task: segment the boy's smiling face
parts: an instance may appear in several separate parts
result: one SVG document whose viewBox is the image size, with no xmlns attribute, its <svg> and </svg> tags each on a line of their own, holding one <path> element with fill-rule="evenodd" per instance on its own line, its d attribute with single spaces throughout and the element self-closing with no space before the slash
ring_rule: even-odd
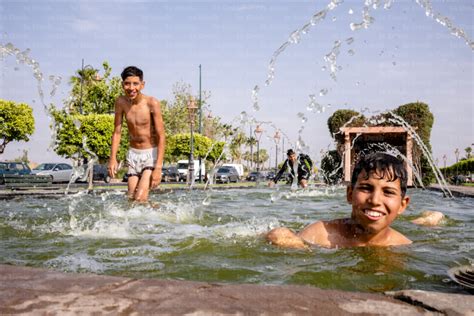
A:
<svg viewBox="0 0 474 316">
<path fill-rule="evenodd" d="M 144 81 L 140 80 L 140 77 L 136 76 L 130 76 L 124 79 L 122 83 L 123 88 L 126 95 L 130 100 L 133 100 L 137 98 L 144 87 Z"/>
<path fill-rule="evenodd" d="M 382 178 L 376 171 L 370 171 L 368 178 L 366 171 L 362 170 L 358 176 L 357 181 L 354 187 L 349 186 L 347 190 L 347 200 L 352 206 L 352 218 L 369 233 L 377 233 L 389 228 L 390 224 L 395 220 L 395 218 L 405 210 L 409 202 L 409 196 L 402 197 L 400 180 L 390 181 L 386 178 Z"/>
</svg>

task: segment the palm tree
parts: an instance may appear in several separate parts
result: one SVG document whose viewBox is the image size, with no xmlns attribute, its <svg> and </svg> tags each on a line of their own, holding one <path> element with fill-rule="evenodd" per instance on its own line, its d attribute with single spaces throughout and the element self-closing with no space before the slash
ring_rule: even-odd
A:
<svg viewBox="0 0 474 316">
<path fill-rule="evenodd" d="M 249 155 L 246 156 L 250 159 L 246 159 L 249 163 L 248 167 L 249 169 L 252 167 L 253 159 L 253 145 L 254 147 L 257 143 L 256 137 L 250 136 L 246 138 L 245 143 L 248 147 L 249 145 Z"/>
<path fill-rule="evenodd" d="M 237 129 L 236 128 L 234 136 L 231 142 L 230 147 L 233 162 L 234 161 L 238 161 L 236 162 L 241 163 L 242 157 L 241 146 L 245 143 L 246 139 L 246 138 L 245 134 L 241 131 Z"/>
</svg>

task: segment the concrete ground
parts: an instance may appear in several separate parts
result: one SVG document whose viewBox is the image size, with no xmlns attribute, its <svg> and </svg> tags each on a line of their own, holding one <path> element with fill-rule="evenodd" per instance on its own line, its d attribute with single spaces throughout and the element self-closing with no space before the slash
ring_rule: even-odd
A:
<svg viewBox="0 0 474 316">
<path fill-rule="evenodd" d="M 293 286 L 233 285 L 212 283 L 151 279 L 137 279 L 87 274 L 69 274 L 42 269 L 4 265 L 0 265 L 0 315 L 20 314 L 35 315 L 207 315 L 327 315 L 333 316 L 353 314 L 370 315 L 474 315 L 474 296 L 410 290 L 383 294 L 376 294 L 330 290 L 324 290 L 307 286 Z"/>
</svg>

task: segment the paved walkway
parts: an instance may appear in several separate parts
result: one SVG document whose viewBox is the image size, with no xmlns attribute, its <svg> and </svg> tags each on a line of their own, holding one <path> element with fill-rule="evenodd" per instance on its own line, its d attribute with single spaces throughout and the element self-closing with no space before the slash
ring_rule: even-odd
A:
<svg viewBox="0 0 474 316">
<path fill-rule="evenodd" d="M 137 279 L 87 274 L 68 274 L 42 269 L 4 265 L 0 265 L 0 314 L 57 315 L 181 315 L 185 314 L 196 315 L 327 315 L 335 316 L 352 314 L 381 315 L 474 315 L 474 296 L 410 290 L 391 293 L 387 295 L 329 290 L 324 290 L 307 286 L 292 286 L 232 285 L 198 282 L 151 279 Z"/>
</svg>

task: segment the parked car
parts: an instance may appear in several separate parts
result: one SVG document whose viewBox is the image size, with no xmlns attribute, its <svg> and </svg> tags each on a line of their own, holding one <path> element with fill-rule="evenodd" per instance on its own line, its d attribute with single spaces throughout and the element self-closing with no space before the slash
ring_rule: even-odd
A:
<svg viewBox="0 0 474 316">
<path fill-rule="evenodd" d="M 258 171 L 253 171 L 249 173 L 246 178 L 247 181 L 262 181 L 266 180 L 266 175 L 265 173 L 261 171 L 257 172 Z"/>
<path fill-rule="evenodd" d="M 72 166 L 68 164 L 64 163 L 43 163 L 34 168 L 31 172 L 32 174 L 41 175 L 48 175 L 52 177 L 52 182 L 69 182 L 71 178 L 73 170 Z"/>
<path fill-rule="evenodd" d="M 215 182 L 218 183 L 228 183 L 233 182 L 237 183 L 238 182 L 240 178 L 238 172 L 234 167 L 227 166 L 225 167 L 220 167 L 214 175 Z"/>
<path fill-rule="evenodd" d="M 179 172 L 176 166 L 169 166 L 167 167 L 163 167 L 162 170 L 162 181 L 165 182 L 179 182 L 180 178 Z"/>
<path fill-rule="evenodd" d="M 107 165 L 94 165 L 93 170 L 93 180 L 96 181 L 104 181 L 105 183 L 109 183 L 111 179 L 111 178 L 108 173 Z"/>
<path fill-rule="evenodd" d="M 266 176 L 266 179 L 269 180 L 273 180 L 275 178 L 276 174 L 274 171 L 269 171 Z"/>
<path fill-rule="evenodd" d="M 31 170 L 27 164 L 22 162 L 0 162 L 0 182 L 2 185 L 4 181 L 1 176 L 4 175 L 14 175 L 31 174 Z"/>
</svg>

